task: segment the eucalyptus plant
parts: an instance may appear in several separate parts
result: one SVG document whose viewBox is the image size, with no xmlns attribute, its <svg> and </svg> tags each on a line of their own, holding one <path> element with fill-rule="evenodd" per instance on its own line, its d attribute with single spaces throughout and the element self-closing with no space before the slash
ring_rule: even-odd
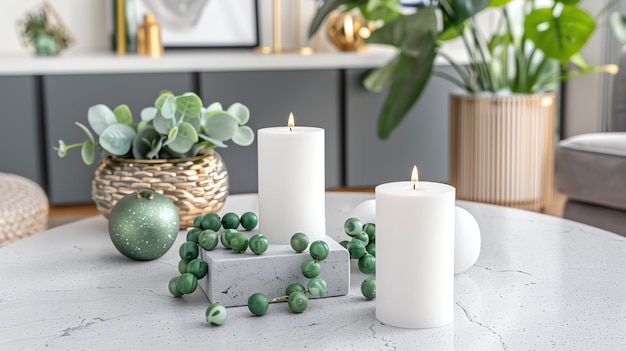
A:
<svg viewBox="0 0 626 351">
<path fill-rule="evenodd" d="M 388 94 L 379 116 L 378 134 L 381 139 L 387 139 L 418 100 L 426 84 L 432 75 L 447 79 L 470 93 L 508 91 L 514 93 L 532 93 L 552 88 L 554 84 L 581 74 L 599 70 L 598 66 L 588 66 L 579 54 L 596 28 L 596 20 L 578 5 L 578 0 L 427 0 L 418 5 L 416 11 L 401 11 L 401 0 L 326 0 L 317 12 L 310 28 L 310 36 L 315 33 L 329 14 L 342 6 L 347 10 L 358 8 L 366 19 L 382 23 L 365 42 L 390 45 L 397 48 L 397 55 L 382 67 L 368 72 L 363 82 L 368 91 L 379 92 L 389 88 Z M 477 24 L 476 15 L 490 8 L 500 13 L 500 24 L 497 30 L 491 33 L 484 33 Z M 462 40 L 469 59 L 468 63 L 461 63 L 441 50 L 442 43 L 455 38 Z M 434 62 L 438 56 L 449 63 L 456 71 L 456 77 L 435 70 Z M 511 3 L 518 3 L 522 12 L 512 13 Z M 570 65 L 576 67 L 574 71 L 564 69 Z M 608 0 L 608 6 L 619 0 Z"/>
<path fill-rule="evenodd" d="M 254 141 L 254 133 L 250 127 L 246 126 L 250 116 L 249 108 L 238 102 L 233 104 L 225 110 L 220 103 L 216 102 L 204 107 L 200 96 L 190 92 L 175 96 L 172 92 L 162 91 L 156 99 L 153 107 L 146 107 L 140 112 L 140 121 L 134 122 L 131 110 L 126 104 L 122 104 L 111 110 L 107 105 L 99 104 L 90 107 L 87 114 L 88 122 L 94 133 L 98 136 L 97 140 L 89 128 L 80 122 L 74 123 L 87 134 L 87 139 L 81 143 L 66 145 L 63 140 L 59 140 L 59 146 L 54 148 L 62 159 L 70 149 L 80 147 L 83 162 L 88 165 L 93 164 L 96 147 L 101 147 L 104 156 L 114 156 L 123 158 L 146 159 L 160 159 L 181 158 L 195 156 L 203 149 L 228 146 L 223 142 L 230 140 L 237 145 L 249 146 Z"/>
</svg>

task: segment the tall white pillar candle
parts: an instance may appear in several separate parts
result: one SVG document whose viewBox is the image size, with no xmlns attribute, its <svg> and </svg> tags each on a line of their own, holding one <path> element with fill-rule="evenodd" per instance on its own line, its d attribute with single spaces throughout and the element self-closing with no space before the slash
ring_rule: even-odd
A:
<svg viewBox="0 0 626 351">
<path fill-rule="evenodd" d="M 454 321 L 454 244 L 455 222 L 455 188 L 446 184 L 426 182 L 413 181 L 387 183 L 377 186 L 375 190 L 376 204 L 376 278 L 377 282 L 376 317 L 383 323 L 393 326 L 405 328 L 429 328 L 442 326 Z"/>
<path fill-rule="evenodd" d="M 311 242 L 322 239 L 325 235 L 325 163 L 324 130 L 320 128 L 297 126 L 289 126 L 258 129 L 258 181 L 259 203 L 259 229 L 268 239 L 271 244 L 289 244 L 291 236 L 297 232 L 304 232 Z"/>
</svg>

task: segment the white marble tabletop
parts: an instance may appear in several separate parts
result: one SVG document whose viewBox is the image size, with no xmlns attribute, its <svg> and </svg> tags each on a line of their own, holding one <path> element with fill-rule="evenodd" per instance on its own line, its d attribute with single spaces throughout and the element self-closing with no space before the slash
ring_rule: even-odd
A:
<svg viewBox="0 0 626 351">
<path fill-rule="evenodd" d="M 107 349 L 169 349 L 254 350 L 258 349 L 381 350 L 431 349 L 436 350 L 626 350 L 626 238 L 599 229 L 554 217 L 515 209 L 465 202 L 457 202 L 476 217 L 482 232 L 482 251 L 477 263 L 467 271 L 455 277 L 455 322 L 445 327 L 422 330 L 399 329 L 383 325 L 375 318 L 375 302 L 364 300 L 358 288 L 363 277 L 354 266 L 350 293 L 346 296 L 312 300 L 304 314 L 292 314 L 284 303 L 271 305 L 265 317 L 253 317 L 246 307 L 228 308 L 228 320 L 222 327 L 210 327 L 203 316 L 208 302 L 201 290 L 181 298 L 173 298 L 166 287 L 169 279 L 177 274 L 178 248 L 186 236 L 181 235 L 168 253 L 157 260 L 146 262 L 131 261 L 116 251 L 109 238 L 105 218 L 98 216 L 58 227 L 0 248 L 0 350 Z M 327 227 L 330 236 L 343 240 L 342 224 L 352 207 L 374 195 L 364 193 L 329 193 L 327 197 Z M 222 211 L 256 210 L 256 195 L 232 195 Z"/>
</svg>

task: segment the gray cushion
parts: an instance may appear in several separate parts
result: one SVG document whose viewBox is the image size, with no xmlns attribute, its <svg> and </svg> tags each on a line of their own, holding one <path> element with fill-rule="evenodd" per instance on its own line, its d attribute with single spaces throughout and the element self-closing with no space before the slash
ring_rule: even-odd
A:
<svg viewBox="0 0 626 351">
<path fill-rule="evenodd" d="M 626 210 L 626 133 L 590 133 L 569 138 L 560 142 L 556 151 L 555 183 L 558 191 L 575 200 L 623 210 Z"/>
<path fill-rule="evenodd" d="M 607 230 L 621 235 L 626 237 L 626 211 L 617 210 L 604 207 L 568 200 L 565 205 L 563 217 L 569 219 Z"/>
</svg>

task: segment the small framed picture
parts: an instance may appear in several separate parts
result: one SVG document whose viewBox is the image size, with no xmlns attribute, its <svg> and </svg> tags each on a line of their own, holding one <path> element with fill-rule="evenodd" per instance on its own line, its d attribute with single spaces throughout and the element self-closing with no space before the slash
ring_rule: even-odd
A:
<svg viewBox="0 0 626 351">
<path fill-rule="evenodd" d="M 142 23 L 144 15 L 148 12 L 153 12 L 161 30 L 161 39 L 165 49 L 222 48 L 252 48 L 258 46 L 259 42 L 258 17 L 258 7 L 257 0 L 127 0 L 127 17 L 130 23 Z"/>
</svg>

